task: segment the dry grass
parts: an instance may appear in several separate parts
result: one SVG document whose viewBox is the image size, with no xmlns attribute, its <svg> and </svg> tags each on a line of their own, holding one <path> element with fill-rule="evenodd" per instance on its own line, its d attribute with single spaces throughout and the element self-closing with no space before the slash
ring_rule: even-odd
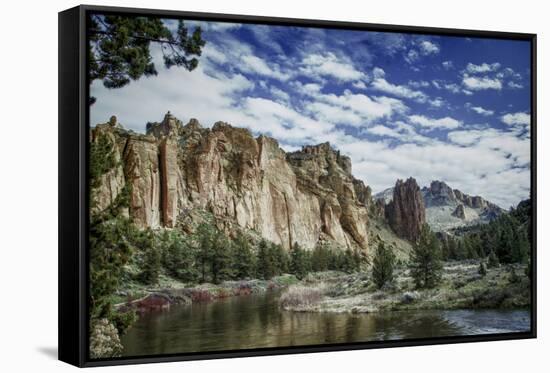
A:
<svg viewBox="0 0 550 373">
<path fill-rule="evenodd" d="M 326 287 L 324 283 L 321 283 L 314 286 L 294 285 L 289 286 L 287 290 L 282 294 L 279 300 L 281 306 L 285 309 L 304 309 L 312 307 L 318 304 L 322 301 Z"/>
</svg>

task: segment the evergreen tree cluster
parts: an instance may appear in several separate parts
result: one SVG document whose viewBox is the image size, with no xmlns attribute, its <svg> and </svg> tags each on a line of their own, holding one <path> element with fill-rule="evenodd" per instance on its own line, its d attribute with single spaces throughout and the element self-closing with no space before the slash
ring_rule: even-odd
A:
<svg viewBox="0 0 550 373">
<path fill-rule="evenodd" d="M 489 266 L 495 266 L 495 263 L 526 263 L 530 257 L 531 227 L 531 212 L 530 201 L 526 200 L 520 203 L 517 208 L 513 209 L 507 214 L 503 214 L 487 224 L 470 227 L 464 230 L 462 236 L 457 238 L 449 237 L 441 239 L 443 259 L 457 260 L 486 258 L 490 261 Z"/>
<path fill-rule="evenodd" d="M 232 241 L 222 232 L 212 225 L 204 223 L 199 225 L 194 235 L 186 235 L 174 230 L 154 233 L 150 230 L 143 230 L 136 233 L 131 242 L 140 271 L 136 279 L 144 284 L 153 285 L 157 283 L 162 273 L 184 282 L 195 283 L 213 282 L 218 283 L 228 280 L 238 280 L 254 278 L 269 279 L 286 273 L 292 274 L 301 279 L 311 272 L 335 270 L 349 273 L 359 271 L 365 259 L 359 252 L 351 250 L 334 250 L 322 245 L 312 250 L 303 249 L 296 242 L 289 252 L 281 246 L 263 239 L 254 247 L 244 234 L 240 233 Z"/>
</svg>

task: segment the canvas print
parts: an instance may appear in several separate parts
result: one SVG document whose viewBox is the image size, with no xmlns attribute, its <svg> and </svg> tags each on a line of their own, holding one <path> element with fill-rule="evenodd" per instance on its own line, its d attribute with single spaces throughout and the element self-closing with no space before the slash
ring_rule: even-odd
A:
<svg viewBox="0 0 550 373">
<path fill-rule="evenodd" d="M 92 13 L 87 24 L 89 95 L 89 287 L 88 291 L 89 357 L 94 359 L 241 350 L 526 332 L 531 331 L 531 58 L 529 41 L 282 25 L 217 22 L 130 15 Z"/>
</svg>

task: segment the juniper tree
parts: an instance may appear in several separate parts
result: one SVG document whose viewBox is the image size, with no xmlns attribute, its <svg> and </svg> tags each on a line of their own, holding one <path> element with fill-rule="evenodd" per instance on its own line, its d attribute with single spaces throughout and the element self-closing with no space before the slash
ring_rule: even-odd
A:
<svg viewBox="0 0 550 373">
<path fill-rule="evenodd" d="M 377 248 L 373 259 L 372 276 L 374 282 L 379 289 L 383 287 L 387 283 L 393 281 L 393 273 L 395 265 L 396 258 L 391 248 L 387 248 L 383 242 L 380 242 Z"/>
<path fill-rule="evenodd" d="M 153 17 L 110 15 L 92 15 L 89 19 L 88 35 L 89 39 L 88 51 L 89 61 L 89 81 L 101 80 L 106 88 L 120 88 L 144 76 L 153 76 L 158 74 L 151 52 L 151 44 L 158 45 L 165 67 L 180 66 L 189 71 L 195 70 L 199 62 L 197 57 L 201 55 L 205 42 L 202 38 L 202 30 L 197 26 L 191 34 L 181 19 L 177 23 L 177 27 L 171 27 L 160 18 Z M 91 98 L 91 103 L 95 102 L 95 98 Z"/>
<path fill-rule="evenodd" d="M 441 253 L 438 241 L 436 237 L 431 231 L 428 225 L 426 223 L 422 228 L 418 240 L 414 243 L 410 258 L 409 267 L 411 275 L 413 278 L 417 288 L 432 288 L 436 286 L 441 279 L 442 266 L 441 257 Z"/>
</svg>

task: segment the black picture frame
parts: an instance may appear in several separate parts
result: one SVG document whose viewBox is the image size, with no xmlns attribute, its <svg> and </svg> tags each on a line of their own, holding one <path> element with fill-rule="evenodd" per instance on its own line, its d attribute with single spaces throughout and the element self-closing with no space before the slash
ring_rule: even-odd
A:
<svg viewBox="0 0 550 373">
<path fill-rule="evenodd" d="M 537 338 L 537 283 L 536 279 L 537 257 L 536 242 L 537 224 L 536 120 L 537 84 L 536 47 L 536 34 L 374 24 L 352 22 L 266 17 L 145 9 L 80 5 L 59 13 L 59 124 L 59 249 L 58 253 L 59 275 L 59 360 L 82 367 L 226 358 L 380 348 Z M 532 241 L 531 331 L 525 332 L 445 337 L 338 344 L 327 344 L 295 347 L 269 348 L 229 351 L 189 353 L 125 358 L 90 360 L 88 356 L 88 253 L 89 193 L 87 179 L 88 171 L 89 103 L 86 43 L 86 19 L 89 12 L 99 12 L 104 14 L 151 15 L 192 20 L 265 24 L 376 31 L 517 40 L 529 41 L 531 45 L 531 163 Z"/>
</svg>

